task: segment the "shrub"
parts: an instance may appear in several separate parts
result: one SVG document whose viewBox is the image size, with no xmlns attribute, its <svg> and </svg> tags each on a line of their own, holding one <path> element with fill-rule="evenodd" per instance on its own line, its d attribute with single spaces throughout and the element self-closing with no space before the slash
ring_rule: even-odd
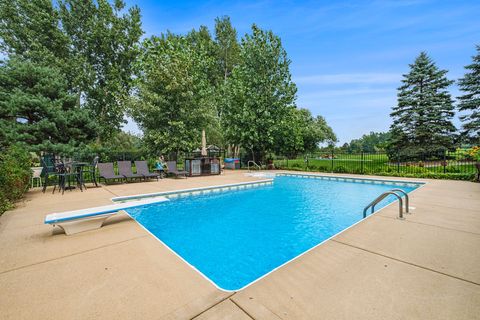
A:
<svg viewBox="0 0 480 320">
<path fill-rule="evenodd" d="M 400 174 L 404 173 L 409 174 L 419 174 L 428 173 L 429 171 L 425 167 L 421 166 L 410 166 L 406 167 L 400 167 Z"/>
<path fill-rule="evenodd" d="M 338 173 L 345 173 L 349 172 L 345 167 L 341 166 L 336 166 L 335 168 L 334 166 L 333 172 Z"/>
<path fill-rule="evenodd" d="M 461 174 L 457 173 L 437 173 L 433 172 L 419 173 L 397 173 L 385 172 L 381 172 L 376 175 L 389 176 L 399 177 L 414 178 L 439 179 L 460 180 L 473 181 L 475 177 L 475 173 L 465 173 Z"/>
<path fill-rule="evenodd" d="M 446 166 L 445 169 L 446 173 L 460 173 L 462 172 L 458 166 Z"/>
<path fill-rule="evenodd" d="M 293 162 L 295 163 L 291 164 L 291 167 L 294 168 L 300 168 L 301 166 L 301 164 L 297 162 Z"/>
<path fill-rule="evenodd" d="M 12 146 L 8 149 L 0 154 L 0 214 L 13 207 L 14 202 L 22 198 L 24 194 L 28 189 L 32 172 L 30 168 L 31 162 L 30 154 L 23 148 L 16 146 Z"/>
</svg>

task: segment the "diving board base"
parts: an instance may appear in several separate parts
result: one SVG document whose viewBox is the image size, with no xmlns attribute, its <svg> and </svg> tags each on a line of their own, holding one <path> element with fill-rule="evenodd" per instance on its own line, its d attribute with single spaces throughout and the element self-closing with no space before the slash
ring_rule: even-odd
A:
<svg viewBox="0 0 480 320">
<path fill-rule="evenodd" d="M 150 199 L 142 199 L 134 201 L 122 202 L 104 206 L 57 213 L 48 214 L 45 218 L 45 224 L 48 224 L 58 226 L 64 230 L 67 235 L 69 235 L 81 232 L 97 229 L 103 225 L 104 221 L 121 210 L 159 203 L 161 202 L 170 201 L 166 197 L 158 196 Z"/>
<path fill-rule="evenodd" d="M 70 235 L 82 232 L 94 230 L 101 228 L 104 222 L 111 216 L 116 214 L 116 212 L 110 213 L 93 217 L 89 217 L 84 219 L 80 219 L 68 221 L 59 222 L 54 224 L 60 227 L 64 231 L 66 235 Z"/>
</svg>

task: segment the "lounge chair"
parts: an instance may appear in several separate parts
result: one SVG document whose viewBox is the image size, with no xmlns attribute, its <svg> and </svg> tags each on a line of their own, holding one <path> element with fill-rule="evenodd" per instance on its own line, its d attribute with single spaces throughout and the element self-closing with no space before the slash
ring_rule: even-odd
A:
<svg viewBox="0 0 480 320">
<path fill-rule="evenodd" d="M 118 161 L 117 164 L 118 164 L 119 174 L 122 175 L 128 180 L 128 178 L 132 178 L 130 179 L 137 178 L 144 178 L 144 176 L 140 174 L 132 172 L 131 161 Z"/>
<path fill-rule="evenodd" d="M 160 176 L 159 173 L 149 171 L 147 161 L 135 161 L 136 171 L 137 169 L 137 174 L 141 174 L 142 175 L 146 178 L 156 178 L 158 182 L 158 180 Z"/>
<path fill-rule="evenodd" d="M 179 171 L 177 168 L 177 164 L 176 161 L 167 161 L 168 174 L 169 173 L 173 174 L 178 177 L 180 175 L 184 175 L 182 176 L 186 177 L 187 172 L 182 170 Z"/>
<path fill-rule="evenodd" d="M 103 178 L 106 184 L 108 180 L 113 180 L 117 179 L 121 181 L 125 178 L 123 175 L 118 175 L 114 173 L 113 163 L 109 162 L 110 163 L 98 163 L 97 166 L 99 170 L 99 178 Z"/>
</svg>

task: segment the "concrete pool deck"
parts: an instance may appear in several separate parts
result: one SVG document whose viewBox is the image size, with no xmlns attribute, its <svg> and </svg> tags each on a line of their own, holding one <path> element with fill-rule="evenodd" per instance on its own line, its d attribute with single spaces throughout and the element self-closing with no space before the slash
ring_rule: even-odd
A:
<svg viewBox="0 0 480 320">
<path fill-rule="evenodd" d="M 120 214 L 108 220 L 105 226 L 98 230 L 67 236 L 58 229 L 42 223 L 45 215 L 52 212 L 78 209 L 110 204 L 112 197 L 258 180 L 241 172 L 227 172 L 223 175 L 182 179 L 167 179 L 143 183 L 133 183 L 90 188 L 82 193 L 77 190 L 60 195 L 31 190 L 17 208 L 0 216 L 0 316 L 4 319 L 253 319 L 480 319 L 480 184 L 458 181 L 371 177 L 376 179 L 418 181 L 429 182 L 411 194 L 411 205 L 416 209 L 402 221 L 397 219 L 398 209 L 395 203 L 275 271 L 252 285 L 236 293 L 220 291 L 126 215 Z"/>
</svg>

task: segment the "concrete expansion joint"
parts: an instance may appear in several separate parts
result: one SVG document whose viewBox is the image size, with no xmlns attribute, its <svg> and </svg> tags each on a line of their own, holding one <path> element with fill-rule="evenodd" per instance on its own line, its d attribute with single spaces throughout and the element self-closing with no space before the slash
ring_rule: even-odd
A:
<svg viewBox="0 0 480 320">
<path fill-rule="evenodd" d="M 103 185 L 102 188 L 106 190 L 108 192 L 117 197 L 118 196 L 120 196 L 109 189 L 111 188 L 109 188 L 105 185 Z"/>
<path fill-rule="evenodd" d="M 250 318 L 252 319 L 256 319 L 243 308 L 232 299 L 231 298 L 233 295 L 229 297 L 229 300 L 235 305 L 244 313 Z"/>
<path fill-rule="evenodd" d="M 0 276 L 1 275 L 23 269 L 33 266 L 42 264 L 75 256 L 86 253 L 94 251 L 108 247 L 113 246 L 127 242 L 135 240 L 149 236 L 148 234 L 140 236 L 116 242 L 85 250 L 71 254 L 62 256 L 55 258 L 45 260 L 30 264 L 18 267 L 3 271 L 0 272 Z"/>
<path fill-rule="evenodd" d="M 480 236 L 480 233 L 473 232 L 469 231 L 462 230 L 446 227 L 441 226 L 427 223 L 409 220 L 407 219 L 403 219 L 404 221 L 415 224 L 433 227 L 446 230 L 459 232 L 471 234 Z M 398 220 L 398 217 L 393 217 L 381 215 L 376 215 L 376 217 L 381 217 L 381 218 Z"/>
<path fill-rule="evenodd" d="M 350 244 L 335 239 L 331 239 L 331 241 L 356 249 L 376 255 L 399 262 L 415 267 L 419 268 L 445 276 L 452 278 L 472 284 L 479 286 L 480 286 L 480 283 L 475 282 L 467 279 L 462 278 L 449 274 L 436 270 L 403 260 L 379 253 L 363 248 Z"/>
<path fill-rule="evenodd" d="M 189 319 L 192 320 L 198 317 L 206 312 L 211 309 L 227 300 L 228 300 L 237 292 L 232 292 L 232 293 L 224 297 L 220 300 L 207 308 L 194 316 Z"/>
</svg>

